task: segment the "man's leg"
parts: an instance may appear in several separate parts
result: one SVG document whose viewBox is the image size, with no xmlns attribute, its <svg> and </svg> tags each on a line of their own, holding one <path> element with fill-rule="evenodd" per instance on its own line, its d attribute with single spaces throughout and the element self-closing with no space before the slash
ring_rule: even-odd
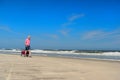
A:
<svg viewBox="0 0 120 80">
<path fill-rule="evenodd" d="M 27 52 L 28 48 L 29 47 L 25 46 L 25 52 L 24 57 L 26 57 Z"/>
<path fill-rule="evenodd" d="M 31 52 L 31 50 L 29 50 L 29 57 L 32 57 Z"/>
<path fill-rule="evenodd" d="M 28 45 L 29 57 L 32 57 L 31 52 L 31 47 L 29 46 Z"/>
</svg>

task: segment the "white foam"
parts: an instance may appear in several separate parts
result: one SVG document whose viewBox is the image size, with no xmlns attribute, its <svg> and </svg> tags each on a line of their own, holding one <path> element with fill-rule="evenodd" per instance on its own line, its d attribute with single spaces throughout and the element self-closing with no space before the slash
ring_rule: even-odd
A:
<svg viewBox="0 0 120 80">
<path fill-rule="evenodd" d="M 89 53 L 85 52 L 87 53 L 84 52 L 80 53 L 76 53 L 76 51 L 75 50 L 67 51 L 68 50 L 64 51 L 61 51 L 57 50 L 59 51 L 55 50 L 56 51 L 52 50 L 43 50 L 35 49 L 30 51 L 33 53 L 37 53 L 38 54 L 42 53 L 46 54 L 44 53 L 50 54 L 54 53 L 55 54 L 70 54 L 81 55 L 79 54 L 84 55 L 92 55 L 105 56 L 120 56 L 120 52 L 109 52 L 95 53 Z M 13 53 L 17 52 L 21 52 L 21 50 L 15 49 L 8 50 L 2 49 L 0 49 L 0 52 L 15 52 Z"/>
<path fill-rule="evenodd" d="M 80 53 L 76 53 L 75 50 L 69 51 L 56 51 L 42 50 L 33 50 L 30 52 L 39 53 L 50 53 L 63 54 L 75 54 L 88 55 L 94 55 L 107 56 L 120 56 L 120 52 L 109 52 L 95 53 L 82 53 L 84 52 Z"/>
<path fill-rule="evenodd" d="M 0 51 L 3 52 L 22 52 L 20 50 L 14 49 L 9 50 L 1 49 Z"/>
<path fill-rule="evenodd" d="M 120 56 L 120 52 L 105 52 L 101 54 L 104 55 L 109 56 L 107 55 L 112 56 Z"/>
<path fill-rule="evenodd" d="M 74 51 L 56 51 L 44 50 L 31 50 L 31 52 L 38 53 L 50 53 L 63 54 L 72 54 L 76 52 Z"/>
</svg>

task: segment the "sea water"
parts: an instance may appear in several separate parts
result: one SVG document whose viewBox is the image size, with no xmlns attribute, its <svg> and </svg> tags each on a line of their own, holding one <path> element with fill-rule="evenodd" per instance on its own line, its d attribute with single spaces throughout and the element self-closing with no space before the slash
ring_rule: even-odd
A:
<svg viewBox="0 0 120 80">
<path fill-rule="evenodd" d="M 32 55 L 35 56 L 33 55 L 43 56 L 47 56 L 60 57 L 75 58 L 90 59 L 96 59 L 105 60 L 109 60 L 120 61 L 120 51 L 114 50 L 47 50 L 33 49 L 35 50 L 31 50 Z M 0 53 L 5 54 L 15 54 L 20 55 L 21 54 L 21 50 L 19 49 L 0 49 Z"/>
</svg>

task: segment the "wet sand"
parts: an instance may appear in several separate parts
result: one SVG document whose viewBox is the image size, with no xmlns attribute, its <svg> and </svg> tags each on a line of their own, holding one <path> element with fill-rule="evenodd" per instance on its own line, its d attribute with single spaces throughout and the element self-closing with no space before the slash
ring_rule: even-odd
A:
<svg viewBox="0 0 120 80">
<path fill-rule="evenodd" d="M 32 58 L 22 57 L 20 55 L 16 55 L 0 54 L 0 80 L 120 80 L 120 62 L 110 61 L 91 60 L 89 59 L 81 59 L 63 58 L 50 57 L 44 56 L 46 57 L 38 56 L 33 56 Z"/>
</svg>

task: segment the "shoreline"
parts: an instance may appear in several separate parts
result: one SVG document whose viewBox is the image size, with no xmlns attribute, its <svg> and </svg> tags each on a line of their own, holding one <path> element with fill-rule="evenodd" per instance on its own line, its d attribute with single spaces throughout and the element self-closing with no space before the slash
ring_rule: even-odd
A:
<svg viewBox="0 0 120 80">
<path fill-rule="evenodd" d="M 97 61 L 101 61 L 112 62 L 116 62 L 120 63 L 120 60 L 109 59 L 105 59 L 93 58 L 84 58 L 72 57 L 60 56 L 49 56 L 45 54 L 43 55 L 33 55 L 33 57 L 45 57 L 58 58 L 71 59 L 84 60 Z M 21 55 L 19 54 L 6 54 L 4 55 Z M 5 54 L 3 53 L 0 53 L 1 54 Z"/>
</svg>

